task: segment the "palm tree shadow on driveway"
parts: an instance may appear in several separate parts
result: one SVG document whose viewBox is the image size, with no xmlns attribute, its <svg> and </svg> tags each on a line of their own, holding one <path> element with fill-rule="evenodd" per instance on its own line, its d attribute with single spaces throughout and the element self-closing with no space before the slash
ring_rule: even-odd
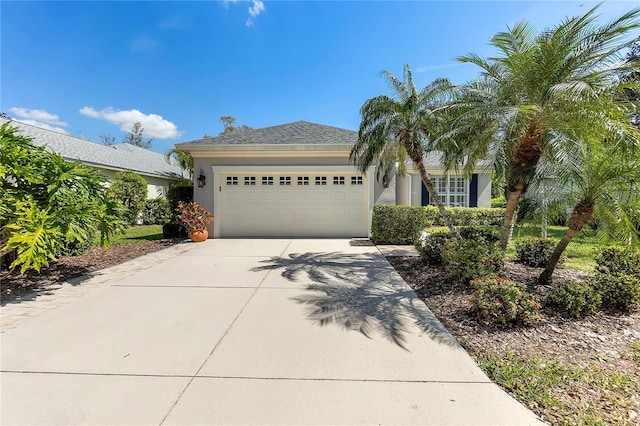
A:
<svg viewBox="0 0 640 426">
<path fill-rule="evenodd" d="M 291 298 L 291 300 L 307 306 L 306 316 L 311 322 L 320 326 L 335 324 L 348 330 L 357 331 L 369 338 L 379 335 L 408 351 L 407 336 L 411 334 L 422 334 L 439 343 L 454 346 L 459 346 L 457 342 L 392 268 L 380 255 L 368 254 L 350 254 L 339 252 L 292 253 L 285 257 L 273 257 L 261 262 L 265 264 L 251 269 L 255 272 L 269 270 L 282 270 L 281 276 L 293 282 L 311 281 L 305 286 L 306 293 Z"/>
</svg>

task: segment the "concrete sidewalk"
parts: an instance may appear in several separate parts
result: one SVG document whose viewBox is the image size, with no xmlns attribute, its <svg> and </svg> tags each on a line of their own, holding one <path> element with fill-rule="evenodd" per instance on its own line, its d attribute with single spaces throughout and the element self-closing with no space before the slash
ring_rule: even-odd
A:
<svg viewBox="0 0 640 426">
<path fill-rule="evenodd" d="M 7 424 L 432 424 L 514 425 L 543 424 L 529 411 L 491 383 L 382 256 L 376 247 L 356 240 L 223 240 L 210 240 L 130 276 L 121 277 L 69 303 L 25 321 L 2 334 L 0 423 Z"/>
</svg>

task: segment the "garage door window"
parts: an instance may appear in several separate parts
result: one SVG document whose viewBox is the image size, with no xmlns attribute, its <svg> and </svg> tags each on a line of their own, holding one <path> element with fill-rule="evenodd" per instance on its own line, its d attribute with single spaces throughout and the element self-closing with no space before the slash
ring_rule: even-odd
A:
<svg viewBox="0 0 640 426">
<path fill-rule="evenodd" d="M 279 179 L 279 184 L 283 186 L 290 186 L 291 184 L 291 177 L 289 177 L 281 176 Z"/>
<path fill-rule="evenodd" d="M 363 178 L 360 176 L 352 176 L 351 179 L 351 185 L 363 185 Z"/>
<path fill-rule="evenodd" d="M 244 177 L 244 185 L 251 186 L 255 186 L 256 184 L 256 178 L 253 176 L 248 176 Z"/>
<path fill-rule="evenodd" d="M 271 176 L 263 176 L 262 179 L 262 185 L 272 186 L 274 183 L 274 178 Z"/>
<path fill-rule="evenodd" d="M 301 186 L 305 185 L 309 185 L 309 177 L 298 177 L 298 185 L 302 185 Z"/>
<path fill-rule="evenodd" d="M 316 176 L 315 179 L 315 185 L 327 185 L 327 178 L 323 176 Z"/>
<path fill-rule="evenodd" d="M 238 184 L 238 177 L 236 176 L 227 176 L 226 180 L 226 184 L 232 186 L 237 186 Z"/>
<path fill-rule="evenodd" d="M 345 177 L 343 176 L 334 176 L 333 180 L 333 184 L 336 185 L 345 185 Z"/>
</svg>

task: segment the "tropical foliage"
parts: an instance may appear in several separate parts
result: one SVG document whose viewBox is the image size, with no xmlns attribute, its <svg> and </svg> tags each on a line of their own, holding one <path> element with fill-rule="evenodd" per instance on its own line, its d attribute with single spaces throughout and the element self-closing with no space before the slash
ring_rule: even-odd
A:
<svg viewBox="0 0 640 426">
<path fill-rule="evenodd" d="M 412 161 L 431 197 L 435 202 L 446 224 L 454 236 L 458 235 L 427 171 L 424 166 L 425 155 L 436 149 L 435 142 L 444 130 L 442 117 L 443 107 L 450 98 L 453 86 L 447 79 L 437 79 L 419 91 L 415 86 L 410 67 L 405 65 L 403 82 L 387 70 L 382 73 L 392 92 L 392 96 L 381 95 L 367 100 L 360 109 L 361 119 L 357 141 L 350 153 L 350 159 L 359 171 L 366 173 L 372 165 L 377 166 L 378 178 L 386 178 L 397 162 L 401 174 L 406 156 Z"/>
<path fill-rule="evenodd" d="M 125 230 L 125 223 L 121 220 L 122 206 L 106 192 L 104 178 L 93 169 L 78 163 L 66 163 L 60 155 L 49 152 L 43 147 L 35 146 L 30 138 L 17 134 L 18 130 L 5 123 L 0 129 L 0 227 L 1 242 L 0 253 L 4 256 L 15 252 L 15 260 L 10 264 L 11 268 L 19 266 L 22 273 L 31 266 L 38 271 L 57 255 L 65 243 L 83 244 L 93 240 L 96 230 L 100 230 L 100 244 L 108 245 L 113 236 Z"/>
<path fill-rule="evenodd" d="M 640 246 L 640 224 L 638 220 L 640 209 L 640 182 L 636 181 L 640 173 L 640 135 L 637 142 L 627 144 L 621 141 L 615 144 L 607 141 L 601 144 L 593 143 L 584 150 L 578 167 L 556 169 L 556 179 L 563 188 L 568 201 L 573 201 L 574 205 L 567 222 L 568 230 L 556 246 L 540 278 L 540 282 L 545 284 L 550 283 L 553 272 L 561 256 L 572 239 L 597 216 L 602 228 L 619 239 L 628 241 L 632 246 Z"/>
<path fill-rule="evenodd" d="M 501 247 L 506 250 L 518 201 L 537 177 L 541 162 L 579 168 L 583 157 L 579 155 L 591 140 L 604 140 L 613 131 L 621 134 L 629 132 L 631 126 L 615 86 L 621 84 L 619 76 L 636 66 L 630 61 L 622 60 L 624 49 L 630 45 L 629 33 L 638 28 L 639 9 L 634 9 L 608 24 L 597 25 L 597 7 L 587 12 L 584 16 L 569 18 L 554 27 L 536 34 L 529 23 L 519 22 L 505 32 L 497 33 L 490 42 L 498 51 L 498 55 L 486 59 L 474 54 L 462 56 L 460 61 L 477 65 L 481 70 L 481 76 L 462 87 L 453 109 L 455 111 L 449 145 L 444 162 L 451 168 L 462 162 L 468 171 L 481 159 L 490 158 L 498 172 L 504 176 L 508 192 L 506 209 L 501 238 Z"/>
<path fill-rule="evenodd" d="M 168 150 L 165 154 L 165 159 L 167 163 L 171 164 L 172 159 L 177 163 L 183 173 L 186 171 L 189 180 L 192 181 L 193 180 L 194 160 L 190 153 L 183 151 L 179 149 L 174 146 Z M 184 178 L 184 174 L 182 177 Z"/>
</svg>

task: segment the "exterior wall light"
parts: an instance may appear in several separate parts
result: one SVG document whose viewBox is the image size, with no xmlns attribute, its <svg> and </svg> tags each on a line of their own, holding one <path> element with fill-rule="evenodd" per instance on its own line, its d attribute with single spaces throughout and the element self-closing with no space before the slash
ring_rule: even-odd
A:
<svg viewBox="0 0 640 426">
<path fill-rule="evenodd" d="M 200 173 L 197 179 L 197 185 L 200 189 L 201 188 L 205 187 L 206 183 L 206 178 L 204 174 L 202 169 L 200 169 Z"/>
</svg>

